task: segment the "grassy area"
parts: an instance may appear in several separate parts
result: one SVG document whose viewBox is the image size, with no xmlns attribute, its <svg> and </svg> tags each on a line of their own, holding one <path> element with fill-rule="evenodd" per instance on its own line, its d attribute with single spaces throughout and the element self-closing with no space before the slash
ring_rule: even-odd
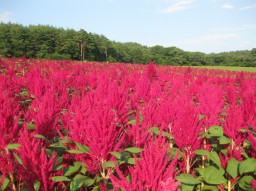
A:
<svg viewBox="0 0 256 191">
<path fill-rule="evenodd" d="M 200 68 L 213 69 L 228 70 L 235 71 L 239 71 L 252 72 L 256 72 L 256 67 L 239 67 L 223 66 L 195 66 L 196 68 Z"/>
</svg>

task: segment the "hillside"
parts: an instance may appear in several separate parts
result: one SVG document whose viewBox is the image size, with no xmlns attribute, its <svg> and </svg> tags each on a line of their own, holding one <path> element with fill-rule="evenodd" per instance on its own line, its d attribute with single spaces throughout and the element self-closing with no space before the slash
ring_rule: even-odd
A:
<svg viewBox="0 0 256 191">
<path fill-rule="evenodd" d="M 190 52 L 182 50 L 176 47 L 164 47 L 159 45 L 151 47 L 144 46 L 140 44 L 132 42 L 123 43 L 110 40 L 106 36 L 91 33 L 81 29 L 78 31 L 71 29 L 56 28 L 56 27 L 45 25 L 35 25 L 26 26 L 10 23 L 6 24 L 2 23 L 0 25 L 0 55 L 4 55 L 4 57 L 19 57 L 26 56 L 27 58 L 50 59 L 54 59 L 63 60 L 67 59 L 76 60 L 99 61 L 135 63 L 147 63 L 151 60 L 162 65 L 180 65 L 203 66 L 207 65 L 222 66 L 241 66 L 252 67 L 256 66 L 256 49 L 239 51 L 207 54 L 200 52 Z"/>
</svg>

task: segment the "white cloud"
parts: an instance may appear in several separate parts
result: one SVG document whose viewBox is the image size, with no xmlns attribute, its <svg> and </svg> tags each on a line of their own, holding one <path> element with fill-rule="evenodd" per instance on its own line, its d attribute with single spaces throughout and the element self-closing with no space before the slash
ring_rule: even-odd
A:
<svg viewBox="0 0 256 191">
<path fill-rule="evenodd" d="M 0 12 L 0 22 L 7 23 L 11 21 L 12 21 L 12 13 L 7 11 L 3 12 Z"/>
<path fill-rule="evenodd" d="M 250 24 L 248 25 L 244 25 L 243 28 L 244 30 L 251 29 L 256 29 L 256 24 Z"/>
<path fill-rule="evenodd" d="M 164 14 L 168 14 L 176 12 L 185 10 L 190 8 L 194 6 L 192 5 L 194 1 L 195 0 L 173 0 L 172 2 L 172 6 L 171 4 L 170 6 L 166 8 L 161 10 L 160 12 Z"/>
<path fill-rule="evenodd" d="M 251 5 L 240 8 L 241 10 L 245 10 L 252 9 L 256 8 L 256 3 L 252 4 Z"/>
<path fill-rule="evenodd" d="M 244 25 L 239 27 L 230 27 L 216 28 L 211 29 L 214 31 L 236 31 L 247 30 L 256 29 L 256 24 L 246 24 L 248 25 Z"/>
<path fill-rule="evenodd" d="M 240 38 L 240 35 L 238 34 L 215 34 L 211 35 L 206 35 L 198 38 L 185 41 L 181 42 L 184 44 L 191 45 L 197 45 L 202 44 L 211 43 L 224 40 L 229 39 L 236 39 Z"/>
<path fill-rule="evenodd" d="M 226 4 L 221 5 L 221 8 L 226 9 L 234 9 L 234 5 L 226 3 Z"/>
</svg>

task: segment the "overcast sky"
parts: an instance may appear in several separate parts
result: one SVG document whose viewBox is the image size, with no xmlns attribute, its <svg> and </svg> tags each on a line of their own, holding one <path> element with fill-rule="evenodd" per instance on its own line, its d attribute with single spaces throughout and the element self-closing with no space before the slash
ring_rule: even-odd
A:
<svg viewBox="0 0 256 191">
<path fill-rule="evenodd" d="M 57 27 L 69 28 L 77 30 L 82 29 L 94 33 L 106 36 L 108 39 L 121 42 L 136 42 L 148 46 L 161 45 L 166 47 L 173 46 L 189 51 L 200 51 L 206 53 L 239 50 L 250 50 L 256 47 L 256 0 L 0 0 L 0 22 L 11 22 L 26 25 L 35 25 L 39 24 Z"/>
</svg>

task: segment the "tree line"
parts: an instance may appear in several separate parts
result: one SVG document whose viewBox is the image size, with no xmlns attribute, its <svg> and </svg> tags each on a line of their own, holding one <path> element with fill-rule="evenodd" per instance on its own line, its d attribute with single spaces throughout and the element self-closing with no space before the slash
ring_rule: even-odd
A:
<svg viewBox="0 0 256 191">
<path fill-rule="evenodd" d="M 82 29 L 78 30 L 58 28 L 47 25 L 34 25 L 24 26 L 19 24 L 9 23 L 0 23 L 0 55 L 7 57 L 19 57 L 26 56 L 27 58 L 50 59 L 61 59 L 82 60 L 93 61 L 116 62 L 139 63 L 147 63 L 151 60 L 158 64 L 167 65 L 189 65 L 193 66 L 214 65 L 237 66 L 256 66 L 256 48 L 249 50 L 207 54 L 200 52 L 193 52 L 185 51 L 176 47 L 164 47 L 159 45 L 151 47 L 144 46 L 140 44 L 132 42 L 122 43 L 109 40 L 106 36 L 100 35 L 88 32 Z"/>
</svg>

